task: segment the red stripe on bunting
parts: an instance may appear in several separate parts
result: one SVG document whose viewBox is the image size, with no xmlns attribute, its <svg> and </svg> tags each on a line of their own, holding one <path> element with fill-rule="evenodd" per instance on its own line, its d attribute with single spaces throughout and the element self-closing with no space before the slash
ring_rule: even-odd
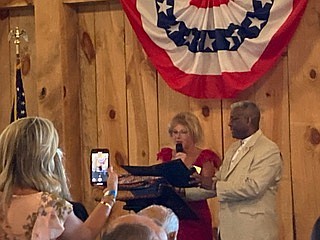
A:
<svg viewBox="0 0 320 240">
<path fill-rule="evenodd" d="M 190 3 L 190 5 L 193 5 L 198 7 L 199 8 L 210 8 L 214 6 L 219 6 L 223 4 L 226 4 L 230 1 L 228 0 L 191 0 Z"/>
</svg>

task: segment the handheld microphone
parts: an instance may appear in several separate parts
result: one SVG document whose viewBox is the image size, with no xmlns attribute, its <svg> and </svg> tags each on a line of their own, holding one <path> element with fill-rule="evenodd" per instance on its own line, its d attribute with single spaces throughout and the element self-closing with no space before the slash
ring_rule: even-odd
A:
<svg viewBox="0 0 320 240">
<path fill-rule="evenodd" d="M 184 151 L 182 143 L 177 143 L 176 146 L 176 153 L 180 152 L 184 152 Z"/>
</svg>

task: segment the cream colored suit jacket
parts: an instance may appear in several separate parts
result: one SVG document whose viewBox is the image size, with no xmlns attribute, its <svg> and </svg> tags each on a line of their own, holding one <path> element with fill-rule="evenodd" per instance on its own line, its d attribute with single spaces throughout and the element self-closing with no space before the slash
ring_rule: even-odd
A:
<svg viewBox="0 0 320 240">
<path fill-rule="evenodd" d="M 221 239 L 224 240 L 278 240 L 278 232 L 276 208 L 276 198 L 277 186 L 281 176 L 282 162 L 281 154 L 277 145 L 266 137 L 259 129 L 248 141 L 243 148 L 238 154 L 235 163 L 230 170 L 229 167 L 232 157 L 240 145 L 240 141 L 233 143 L 227 151 L 222 166 L 215 176 L 218 178 L 217 187 L 217 196 L 220 202 L 219 223 Z"/>
</svg>

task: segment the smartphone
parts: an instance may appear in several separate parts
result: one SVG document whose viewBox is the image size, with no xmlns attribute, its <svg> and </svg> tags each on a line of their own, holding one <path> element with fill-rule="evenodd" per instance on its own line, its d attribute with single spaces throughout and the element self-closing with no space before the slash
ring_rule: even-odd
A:
<svg viewBox="0 0 320 240">
<path fill-rule="evenodd" d="M 92 149 L 91 152 L 90 156 L 91 168 L 91 172 L 90 177 L 91 185 L 98 185 L 107 186 L 108 170 L 110 163 L 110 153 L 108 149 L 106 148 L 98 148 L 96 149 Z"/>
</svg>

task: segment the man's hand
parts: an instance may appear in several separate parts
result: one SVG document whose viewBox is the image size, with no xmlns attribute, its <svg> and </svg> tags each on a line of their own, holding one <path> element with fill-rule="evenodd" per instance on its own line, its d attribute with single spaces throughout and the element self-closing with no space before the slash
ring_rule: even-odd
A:
<svg viewBox="0 0 320 240">
<path fill-rule="evenodd" d="M 210 190 L 216 190 L 216 185 L 215 187 L 216 179 L 211 177 L 202 176 L 196 172 L 191 175 L 192 181 L 189 183 L 195 184 L 199 184 L 197 185 L 205 189 Z"/>
</svg>

